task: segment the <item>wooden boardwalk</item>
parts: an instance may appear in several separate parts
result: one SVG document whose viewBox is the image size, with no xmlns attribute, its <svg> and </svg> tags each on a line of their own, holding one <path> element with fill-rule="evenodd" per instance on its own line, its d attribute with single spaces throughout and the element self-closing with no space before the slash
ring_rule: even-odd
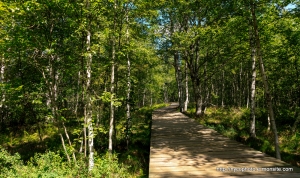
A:
<svg viewBox="0 0 300 178">
<path fill-rule="evenodd" d="M 300 178 L 300 168 L 294 167 L 282 161 L 280 161 L 261 152 L 248 147 L 240 143 L 223 136 L 215 131 L 207 128 L 199 124 L 176 110 L 177 105 L 173 102 L 170 106 L 153 111 L 150 155 L 149 178 L 172 177 L 240 177 L 245 178 L 260 177 L 269 178 L 273 177 L 296 178 Z M 282 171 L 292 168 L 292 171 Z"/>
</svg>

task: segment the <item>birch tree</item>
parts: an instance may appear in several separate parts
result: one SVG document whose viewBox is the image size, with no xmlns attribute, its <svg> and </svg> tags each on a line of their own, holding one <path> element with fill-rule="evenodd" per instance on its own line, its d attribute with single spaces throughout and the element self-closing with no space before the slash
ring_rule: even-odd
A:
<svg viewBox="0 0 300 178">
<path fill-rule="evenodd" d="M 260 41 L 258 27 L 255 10 L 256 6 L 255 2 L 251 1 L 250 2 L 250 6 L 252 18 L 252 23 L 254 32 L 256 49 L 258 57 L 260 68 L 260 73 L 261 73 L 264 85 L 265 95 L 268 108 L 268 111 L 270 119 L 273 132 L 274 136 L 275 144 L 276 158 L 281 160 L 278 135 L 276 126 L 272 100 L 268 82 L 267 77 L 265 73 L 264 64 L 262 58 Z"/>
<path fill-rule="evenodd" d="M 87 124 L 88 130 L 88 137 L 89 157 L 89 168 L 90 172 L 93 169 L 94 165 L 94 132 L 92 118 L 91 97 L 89 93 L 89 89 L 91 84 L 91 75 L 92 73 L 91 68 L 92 62 L 91 41 L 91 34 L 92 36 L 91 29 L 91 18 L 90 7 L 91 5 L 89 0 L 86 0 L 86 4 L 87 16 L 87 27 L 86 34 L 87 32 L 86 39 L 86 82 L 84 90 L 85 98 L 85 105 L 84 109 L 85 119 L 84 118 L 86 126 Z"/>
<path fill-rule="evenodd" d="M 251 88 L 251 100 L 250 98 L 251 104 L 251 118 L 250 133 L 251 137 L 256 137 L 255 128 L 255 109 L 256 101 L 255 103 L 256 85 L 256 52 L 253 36 L 253 32 L 252 27 L 249 27 L 249 34 L 251 53 L 252 67 L 252 71 Z"/>
<path fill-rule="evenodd" d="M 114 11 L 113 20 L 113 24 L 111 38 L 111 48 L 112 46 L 111 55 L 111 77 L 110 96 L 111 94 L 110 103 L 110 117 L 109 136 L 109 141 L 108 150 L 110 154 L 112 154 L 113 148 L 113 144 L 114 128 L 114 124 L 115 120 L 114 115 L 115 107 L 114 109 L 115 90 L 115 71 L 116 49 L 116 37 L 115 37 L 117 21 L 117 0 L 115 0 L 114 3 L 113 7 Z"/>
<path fill-rule="evenodd" d="M 186 112 L 187 112 L 189 101 L 189 88 L 188 71 L 187 64 L 185 61 L 185 96 L 186 94 L 185 98 L 184 107 L 183 111 Z"/>
<path fill-rule="evenodd" d="M 131 107 L 130 103 L 131 97 L 130 95 L 131 91 L 131 61 L 129 55 L 129 50 L 127 49 L 126 55 L 127 61 L 127 90 L 126 107 L 127 111 L 126 112 L 126 136 L 127 150 L 129 146 L 129 134 L 131 115 Z M 129 10 L 129 3 L 127 4 L 126 5 L 126 41 L 127 48 L 130 48 L 129 47 L 129 20 L 128 16 Z"/>
</svg>

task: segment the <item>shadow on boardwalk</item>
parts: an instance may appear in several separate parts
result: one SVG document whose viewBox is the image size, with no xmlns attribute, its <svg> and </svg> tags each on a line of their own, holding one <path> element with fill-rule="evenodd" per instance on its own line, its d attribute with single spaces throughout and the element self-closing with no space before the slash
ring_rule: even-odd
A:
<svg viewBox="0 0 300 178">
<path fill-rule="evenodd" d="M 244 177 L 242 178 L 259 177 L 269 178 L 272 177 L 281 177 L 296 178 L 300 177 L 300 169 L 255 150 L 221 135 L 215 131 L 198 124 L 198 123 L 177 111 L 177 104 L 173 102 L 170 106 L 153 111 L 150 155 L 149 174 L 149 178 L 156 177 Z"/>
</svg>

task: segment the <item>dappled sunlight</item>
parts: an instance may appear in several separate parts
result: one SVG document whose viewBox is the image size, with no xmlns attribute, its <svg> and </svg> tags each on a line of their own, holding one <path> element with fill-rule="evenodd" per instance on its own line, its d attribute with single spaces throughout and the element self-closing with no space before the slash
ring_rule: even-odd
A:
<svg viewBox="0 0 300 178">
<path fill-rule="evenodd" d="M 271 172 L 251 171 L 247 172 L 231 171 L 221 171 L 216 168 L 226 168 L 230 167 L 234 168 L 249 167 L 254 167 L 258 168 L 263 167 L 291 167 L 290 165 L 269 156 L 261 152 L 248 147 L 240 143 L 223 136 L 216 131 L 205 127 L 199 124 L 176 110 L 175 105 L 153 112 L 151 140 L 150 154 L 149 177 L 212 177 L 229 176 L 264 175 L 266 174 L 274 176 L 280 172 Z M 299 169 L 296 170 L 300 173 Z"/>
</svg>

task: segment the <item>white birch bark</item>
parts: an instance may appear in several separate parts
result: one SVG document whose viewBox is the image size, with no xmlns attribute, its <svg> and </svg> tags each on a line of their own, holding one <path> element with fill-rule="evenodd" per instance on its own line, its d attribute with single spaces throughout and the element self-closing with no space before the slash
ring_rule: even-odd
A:
<svg viewBox="0 0 300 178">
<path fill-rule="evenodd" d="M 66 137 L 68 141 L 70 147 L 72 147 L 72 144 L 69 136 L 66 128 L 64 124 L 64 122 L 62 122 L 62 123 Z M 72 151 L 72 155 L 74 162 L 75 164 L 76 162 L 76 157 L 74 151 Z"/>
<path fill-rule="evenodd" d="M 127 59 L 127 100 L 126 105 L 127 109 L 126 113 L 127 119 L 126 128 L 127 126 L 126 131 L 127 131 L 126 136 L 127 148 L 128 150 L 129 142 L 129 124 L 131 116 L 131 111 L 130 113 L 131 108 L 130 105 L 130 101 L 131 83 L 131 78 L 130 80 L 131 74 L 131 62 L 129 57 L 128 50 L 127 51 L 126 57 Z M 128 14 L 128 10 L 127 8 L 126 21 L 127 22 L 126 35 L 127 47 L 129 47 L 129 29 Z M 152 98 L 151 101 L 152 103 Z"/>
<path fill-rule="evenodd" d="M 250 26 L 249 28 L 249 32 L 250 42 L 251 52 L 252 68 L 252 72 L 251 89 L 251 119 L 250 132 L 250 136 L 254 138 L 256 137 L 255 124 L 255 102 L 256 84 L 256 50 L 254 46 L 253 35 L 253 33 Z"/>
<path fill-rule="evenodd" d="M 144 89 L 143 94 L 142 106 L 144 107 L 145 106 L 146 94 L 146 89 Z"/>
<path fill-rule="evenodd" d="M 263 80 L 266 97 L 268 108 L 269 115 L 272 128 L 274 136 L 275 144 L 275 146 L 276 158 L 281 160 L 278 135 L 275 121 L 275 117 L 274 114 L 272 101 L 268 83 L 267 76 L 266 76 L 263 62 L 262 58 L 260 42 L 259 36 L 258 29 L 257 21 L 255 11 L 255 5 L 253 1 L 254 0 L 251 0 L 251 9 L 252 19 L 255 37 L 256 44 L 256 48 L 259 62 L 261 75 Z"/>
<path fill-rule="evenodd" d="M 94 139 L 93 141 L 94 135 L 92 119 L 92 113 L 91 98 L 89 90 L 91 81 L 91 72 L 92 74 L 91 67 L 92 63 L 91 44 L 91 40 L 90 23 L 89 14 L 87 18 L 89 26 L 88 24 L 86 41 L 86 45 L 87 49 L 86 48 L 87 53 L 86 66 L 86 77 L 85 96 L 85 118 L 88 129 L 88 143 L 89 157 L 88 168 L 90 172 L 93 169 L 94 165 Z M 89 12 L 90 9 L 90 4 L 89 0 L 87 0 L 86 3 L 86 7 Z"/>
<path fill-rule="evenodd" d="M 86 119 L 88 127 L 88 138 L 89 156 L 89 170 L 92 170 L 94 166 L 94 154 L 93 150 L 94 144 L 93 140 L 94 136 L 92 119 L 92 115 L 91 98 L 88 90 L 90 86 L 91 78 L 91 70 L 92 56 L 90 52 L 90 43 L 91 33 L 88 31 L 87 39 L 88 47 L 87 51 L 89 52 L 87 62 L 87 69 L 86 71 L 87 75 L 86 94 L 86 103 L 87 101 L 85 108 L 86 106 Z"/>
<path fill-rule="evenodd" d="M 127 81 L 127 104 L 126 102 L 127 108 L 126 114 L 127 118 L 127 132 L 128 132 L 129 128 L 129 124 L 131 116 L 130 108 L 131 110 L 130 103 L 130 96 L 131 88 L 130 73 L 130 60 L 128 56 L 128 53 L 127 55 L 127 71 L 128 69 L 127 73 L 128 71 L 127 78 L 128 76 Z M 127 134 L 126 136 L 127 148 L 128 150 L 129 142 L 129 137 L 128 133 L 125 134 Z"/>
<path fill-rule="evenodd" d="M 115 64 L 113 61 L 111 71 L 111 91 L 110 89 L 111 94 L 110 111 L 110 120 L 109 137 L 109 147 L 108 149 L 110 154 L 112 153 L 113 147 L 113 143 L 114 127 L 114 100 L 113 102 L 114 98 L 114 82 L 115 84 L 114 76 L 115 68 Z M 115 49 L 113 49 L 113 56 L 115 55 L 114 52 L 115 54 Z M 114 56 L 113 59 L 114 61 Z"/>
<path fill-rule="evenodd" d="M 0 83 L 2 84 L 1 91 L 1 95 L 0 108 L 2 109 L 4 107 L 5 97 L 6 97 L 4 88 L 3 86 L 5 78 L 5 66 L 6 68 L 5 64 L 5 60 L 4 57 L 2 57 L 1 62 L 1 68 L 0 70 L 1 74 Z"/>
<path fill-rule="evenodd" d="M 89 30 L 87 33 L 87 50 L 89 54 L 88 53 L 87 62 L 86 76 L 87 74 L 86 83 L 86 91 L 85 89 L 86 95 L 86 100 L 85 111 L 86 109 L 85 115 L 88 128 L 88 138 L 89 156 L 89 170 L 92 170 L 94 166 L 94 131 L 92 119 L 92 103 L 91 98 L 89 92 L 90 85 L 91 81 L 91 76 L 92 70 L 91 72 L 92 59 L 92 55 L 90 51 L 91 33 Z"/>
<path fill-rule="evenodd" d="M 114 127 L 114 102 L 115 88 L 114 90 L 115 84 L 115 44 L 115 36 L 114 32 L 116 31 L 116 17 L 117 1 L 115 0 L 114 3 L 114 12 L 115 10 L 114 19 L 113 29 L 112 40 L 112 58 L 111 75 L 111 86 L 110 93 L 111 91 L 110 112 L 110 120 L 109 137 L 109 141 L 108 150 L 111 155 L 113 150 L 113 145 Z"/>
<path fill-rule="evenodd" d="M 70 156 L 68 154 L 67 150 L 65 146 L 64 139 L 62 135 L 63 134 L 59 134 L 61 138 L 62 145 L 66 155 L 69 163 L 71 163 Z"/>
<path fill-rule="evenodd" d="M 189 95 L 188 80 L 188 72 L 187 74 L 188 70 L 187 67 L 187 63 L 185 63 L 185 91 L 186 97 L 185 95 L 186 99 L 185 97 L 184 108 L 184 112 L 188 112 L 187 111 L 189 100 Z"/>
<path fill-rule="evenodd" d="M 268 122 L 268 126 L 267 130 L 270 131 L 271 125 L 270 115 L 269 113 L 267 118 Z"/>
</svg>

